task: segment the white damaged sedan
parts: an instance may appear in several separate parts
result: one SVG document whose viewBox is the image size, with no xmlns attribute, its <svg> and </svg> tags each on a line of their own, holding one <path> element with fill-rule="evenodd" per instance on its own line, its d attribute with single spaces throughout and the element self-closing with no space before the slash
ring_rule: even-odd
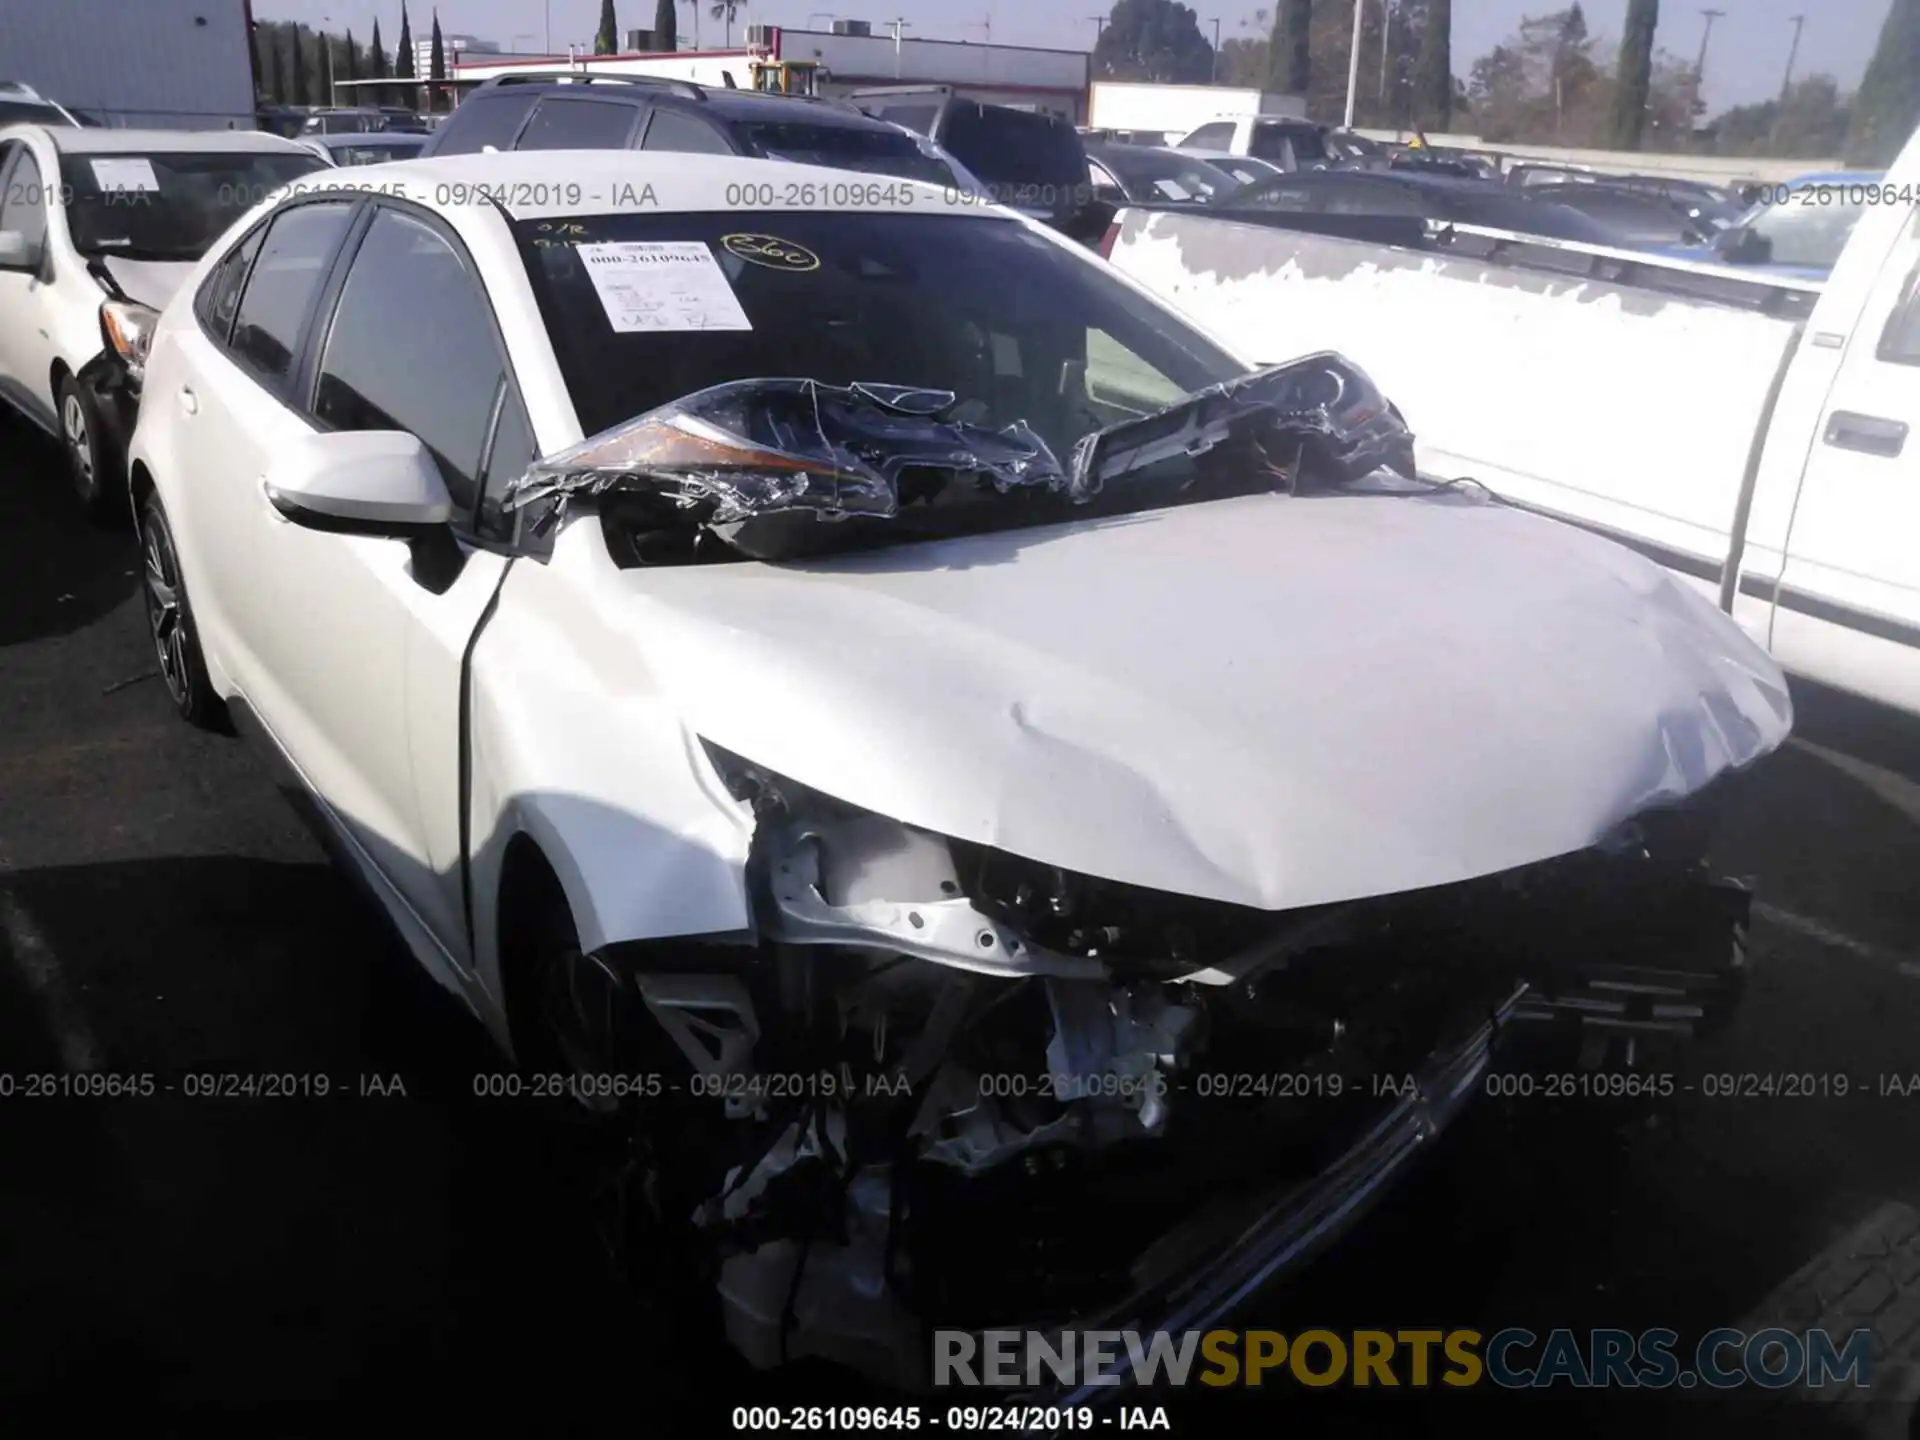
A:
<svg viewBox="0 0 1920 1440">
<path fill-rule="evenodd" d="M 1725 1016 L 1742 975 L 1746 893 L 1703 867 L 1716 796 L 1790 731 L 1782 674 L 1711 602 L 1624 548 L 1415 474 L 1397 411 L 1337 355 L 1254 370 L 1085 251 L 1014 215 L 910 183 L 713 155 L 546 153 L 445 158 L 312 178 L 257 210 L 216 246 L 156 328 L 130 464 L 156 656 L 184 716 L 260 736 L 427 967 L 528 1070 L 551 1076 L 602 1124 L 645 1131 L 658 1255 L 718 1296 L 728 1335 L 757 1365 L 822 1355 L 903 1386 L 925 1379 L 928 1329 L 1060 1325 L 1198 1329 L 1321 1247 L 1469 1097 L 1510 1035 L 1684 1036 Z"/>
</svg>

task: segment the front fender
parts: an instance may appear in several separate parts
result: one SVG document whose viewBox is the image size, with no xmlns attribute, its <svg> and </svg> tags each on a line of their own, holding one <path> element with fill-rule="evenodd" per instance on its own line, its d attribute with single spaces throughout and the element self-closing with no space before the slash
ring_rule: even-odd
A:
<svg viewBox="0 0 1920 1440">
<path fill-rule="evenodd" d="M 471 855 L 476 961 L 489 992 L 499 996 L 499 891 L 507 848 L 517 835 L 537 844 L 565 890 L 582 948 L 589 952 L 611 944 L 678 936 L 740 934 L 752 925 L 745 873 L 753 822 L 747 810 L 727 794 L 693 732 L 642 676 L 630 642 L 568 609 L 568 584 L 546 565 L 515 566 L 474 653 L 469 720 Z"/>
</svg>

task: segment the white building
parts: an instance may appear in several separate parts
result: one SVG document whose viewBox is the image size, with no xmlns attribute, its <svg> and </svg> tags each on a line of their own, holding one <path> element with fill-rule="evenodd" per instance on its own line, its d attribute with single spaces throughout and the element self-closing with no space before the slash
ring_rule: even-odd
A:
<svg viewBox="0 0 1920 1440">
<path fill-rule="evenodd" d="M 748 28 L 748 43 L 742 47 L 575 57 L 572 67 L 590 72 L 645 74 L 721 87 L 729 76 L 738 88 L 753 88 L 751 64 L 755 59 L 815 62 L 822 69 L 821 93 L 838 95 L 854 89 L 905 84 L 940 83 L 976 100 L 1050 112 L 1083 122 L 1092 62 L 1087 52 L 916 38 L 883 33 L 849 33 L 845 21 L 829 32 L 756 25 Z M 567 61 L 515 59 L 468 61 L 449 70 L 460 81 L 477 82 L 521 68 L 562 65 Z"/>
<path fill-rule="evenodd" d="M 60 103 L 111 126 L 198 129 L 254 126 L 255 106 L 248 0 L 0 0 L 0 78 L 23 82 Z"/>
<path fill-rule="evenodd" d="M 503 52 L 499 43 L 470 35 L 442 33 L 444 55 L 450 76 L 460 56 L 498 55 Z M 415 75 L 424 78 L 431 76 L 432 54 L 432 42 L 430 34 L 427 39 L 415 41 Z M 9 0 L 0 0 L 1 6 Z"/>
</svg>

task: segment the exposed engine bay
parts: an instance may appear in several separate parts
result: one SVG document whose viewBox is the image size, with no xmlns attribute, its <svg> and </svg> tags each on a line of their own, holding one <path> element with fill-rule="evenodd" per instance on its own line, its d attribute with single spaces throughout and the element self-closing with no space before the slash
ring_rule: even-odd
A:
<svg viewBox="0 0 1920 1440">
<path fill-rule="evenodd" d="M 595 958 L 622 980 L 621 1048 L 637 1063 L 684 1076 L 670 1101 L 644 1106 L 652 1221 L 685 1239 L 735 1346 L 759 1368 L 819 1356 L 908 1390 L 924 1383 L 930 1329 L 1063 1325 L 1128 1304 L 1210 1242 L 1193 1217 L 1341 1177 L 1347 1191 L 1387 1168 L 1365 1148 L 1385 1112 L 1459 1067 L 1488 1034 L 1543 1021 L 1577 1044 L 1695 1033 L 1724 1017 L 1742 981 L 1746 891 L 1708 877 L 1703 860 L 1720 786 L 1625 826 L 1598 847 L 1478 881 L 1280 914 L 1100 881 L 910 827 L 837 802 L 709 746 L 719 773 L 757 818 L 750 869 L 758 933 L 753 947 L 620 946 Z M 1134 1236 L 1131 1254 L 1115 1253 L 1114 1234 Z"/>
</svg>

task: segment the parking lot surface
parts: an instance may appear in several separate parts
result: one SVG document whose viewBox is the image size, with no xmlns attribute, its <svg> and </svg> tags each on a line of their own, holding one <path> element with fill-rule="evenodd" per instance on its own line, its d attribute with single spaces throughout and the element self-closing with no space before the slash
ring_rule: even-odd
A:
<svg viewBox="0 0 1920 1440">
<path fill-rule="evenodd" d="M 0 1064 L 16 1087 L 0 1104 L 0 1397 L 19 1414 L 78 1418 L 137 1406 L 150 1433 L 326 1435 L 396 1409 L 567 1434 L 625 1415 L 644 1432 L 683 1416 L 676 1433 L 725 1430 L 732 1403 L 772 1391 L 613 1276 L 588 1215 L 574 1151 L 543 1110 L 474 1095 L 474 1077 L 502 1069 L 472 1021 L 430 987 L 303 831 L 263 765 L 237 741 L 191 731 L 173 718 L 148 651 L 131 537 L 89 530 L 70 501 L 51 444 L 13 421 L 0 421 Z M 1655 1434 L 1716 1433 L 1722 1420 L 1752 1435 L 1905 1434 L 1920 1334 L 1910 1209 L 1920 1203 L 1920 745 L 1903 727 L 1829 695 L 1805 695 L 1797 740 L 1753 778 L 1719 858 L 1757 886 L 1754 985 L 1731 1031 L 1687 1055 L 1679 1092 L 1666 1102 L 1486 1100 L 1437 1146 L 1417 1175 L 1302 1281 L 1258 1302 L 1245 1323 L 1291 1332 L 1313 1327 L 1669 1327 L 1687 1335 L 1764 1316 L 1877 1329 L 1881 1352 L 1872 1396 L 1829 1401 L 1742 1393 L 1731 1400 L 1670 1392 L 1390 1394 L 1276 1385 L 1227 1397 L 1167 1399 L 1179 1434 L 1234 1433 L 1249 1420 L 1311 1424 L 1310 1434 L 1439 1434 L 1506 1415 Z M 24 1076 L 147 1073 L 168 1077 L 241 1072 L 332 1076 L 327 1098 L 26 1099 Z M 1848 1095 L 1707 1096 L 1700 1077 L 1742 1073 L 1848 1077 Z M 808 1377 L 826 1399 L 858 1401 L 852 1382 Z"/>
</svg>

